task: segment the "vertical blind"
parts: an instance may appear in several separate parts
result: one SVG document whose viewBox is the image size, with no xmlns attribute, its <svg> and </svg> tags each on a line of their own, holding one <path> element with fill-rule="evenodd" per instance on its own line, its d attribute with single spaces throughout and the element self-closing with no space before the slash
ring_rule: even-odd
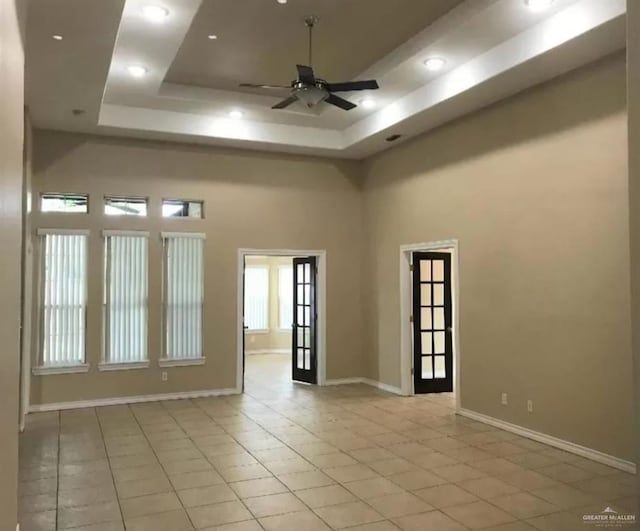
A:
<svg viewBox="0 0 640 531">
<path fill-rule="evenodd" d="M 244 321 L 249 330 L 265 330 L 269 329 L 268 313 L 269 291 L 269 269 L 265 266 L 245 266 L 245 280 Z"/>
<path fill-rule="evenodd" d="M 106 308 L 105 313 L 106 327 L 105 340 L 105 363 L 132 363 L 145 361 L 147 357 L 147 267 L 148 239 L 146 233 L 105 231 L 105 266 L 106 270 L 105 295 Z"/>
<path fill-rule="evenodd" d="M 41 365 L 45 367 L 63 367 L 83 364 L 85 359 L 85 324 L 87 272 L 87 235 L 78 233 L 48 232 L 43 230 L 38 232 L 42 236 L 41 245 L 43 279 L 41 296 L 42 306 L 41 310 L 42 326 L 42 352 Z"/>
<path fill-rule="evenodd" d="M 165 257 L 165 358 L 170 359 L 191 359 L 203 357 L 202 331 L 204 288 L 203 262 L 204 234 L 178 234 L 164 233 Z"/>
<path fill-rule="evenodd" d="M 279 329 L 289 329 L 292 327 L 293 319 L 293 266 L 280 266 L 279 270 L 278 283 L 279 311 Z"/>
</svg>

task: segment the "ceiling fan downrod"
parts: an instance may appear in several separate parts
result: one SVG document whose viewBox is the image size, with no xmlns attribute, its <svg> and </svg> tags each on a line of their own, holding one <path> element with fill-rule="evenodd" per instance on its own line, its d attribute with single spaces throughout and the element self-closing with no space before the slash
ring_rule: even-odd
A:
<svg viewBox="0 0 640 531">
<path fill-rule="evenodd" d="M 313 66 L 313 61 L 312 63 L 313 55 L 313 28 L 317 25 L 319 21 L 319 17 L 313 15 L 305 17 L 304 21 L 306 26 L 309 30 L 309 63 L 308 61 L 309 66 Z"/>
</svg>

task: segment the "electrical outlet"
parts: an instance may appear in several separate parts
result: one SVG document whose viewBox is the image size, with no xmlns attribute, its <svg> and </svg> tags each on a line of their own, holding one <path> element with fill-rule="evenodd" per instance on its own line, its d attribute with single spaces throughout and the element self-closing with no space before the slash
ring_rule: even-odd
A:
<svg viewBox="0 0 640 531">
<path fill-rule="evenodd" d="M 533 411 L 533 402 L 532 400 L 528 400 L 527 403 L 527 409 L 529 413 L 532 413 Z"/>
<path fill-rule="evenodd" d="M 162 381 L 164 382 L 168 381 L 168 372 L 164 371 L 166 372 L 162 372 Z"/>
<path fill-rule="evenodd" d="M 502 393 L 501 397 L 501 401 L 502 405 L 507 405 L 508 403 L 508 397 L 507 393 Z"/>
</svg>

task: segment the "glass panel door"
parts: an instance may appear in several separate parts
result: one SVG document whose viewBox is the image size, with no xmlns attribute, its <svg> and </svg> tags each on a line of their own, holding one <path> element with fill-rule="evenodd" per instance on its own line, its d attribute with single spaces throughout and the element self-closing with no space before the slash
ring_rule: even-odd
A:
<svg viewBox="0 0 640 531">
<path fill-rule="evenodd" d="M 313 384 L 317 383 L 317 354 L 316 349 L 317 345 L 316 332 L 317 314 L 316 291 L 316 257 L 293 258 L 293 306 L 292 363 L 292 379 Z"/>
<path fill-rule="evenodd" d="M 414 339 L 414 381 L 415 393 L 426 393 L 449 392 L 453 391 L 452 313 L 451 294 L 451 257 L 450 253 L 427 252 L 413 253 L 413 317 Z"/>
</svg>

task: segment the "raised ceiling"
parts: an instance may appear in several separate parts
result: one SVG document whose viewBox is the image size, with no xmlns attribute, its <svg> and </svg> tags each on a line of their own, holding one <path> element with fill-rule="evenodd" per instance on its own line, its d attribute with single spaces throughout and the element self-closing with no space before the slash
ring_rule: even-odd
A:
<svg viewBox="0 0 640 531">
<path fill-rule="evenodd" d="M 354 78 L 463 1 L 461 0 L 395 0 L 391 2 L 366 0 L 294 0 L 283 6 L 272 0 L 210 0 L 202 2 L 168 72 L 166 82 L 228 90 L 238 90 L 238 84 L 242 82 L 288 84 L 295 76 L 295 64 L 308 64 L 308 33 L 303 21 L 304 17 L 311 14 L 318 16 L 320 21 L 314 33 L 314 68 L 328 81 L 342 81 Z M 206 38 L 213 33 L 219 38 L 212 42 Z"/>
<path fill-rule="evenodd" d="M 400 133 L 406 139 L 507 96 L 625 47 L 625 0 L 554 0 L 547 9 L 535 13 L 521 0 L 291 0 L 285 5 L 269 0 L 30 0 L 27 28 L 27 101 L 35 127 L 105 134 L 203 143 L 361 159 L 388 147 L 385 137 Z M 375 108 L 366 109 L 361 105 L 349 113 L 323 104 L 312 112 L 298 104 L 283 112 L 269 108 L 286 94 L 238 89 L 238 82 L 288 84 L 295 75 L 295 63 L 306 63 L 307 45 L 303 16 L 310 14 L 322 17 L 314 39 L 314 65 L 319 76 L 332 81 L 377 77 L 382 88 L 368 93 L 340 94 L 358 104 L 365 97 L 375 98 Z M 164 23 L 152 24 L 142 14 L 145 5 L 162 5 L 170 12 Z M 430 56 L 446 57 L 446 66 L 438 72 L 429 72 L 422 63 Z M 148 74 L 136 80 L 126 70 L 133 64 L 146 66 Z M 230 119 L 230 111 L 242 111 L 242 119 Z"/>
</svg>

